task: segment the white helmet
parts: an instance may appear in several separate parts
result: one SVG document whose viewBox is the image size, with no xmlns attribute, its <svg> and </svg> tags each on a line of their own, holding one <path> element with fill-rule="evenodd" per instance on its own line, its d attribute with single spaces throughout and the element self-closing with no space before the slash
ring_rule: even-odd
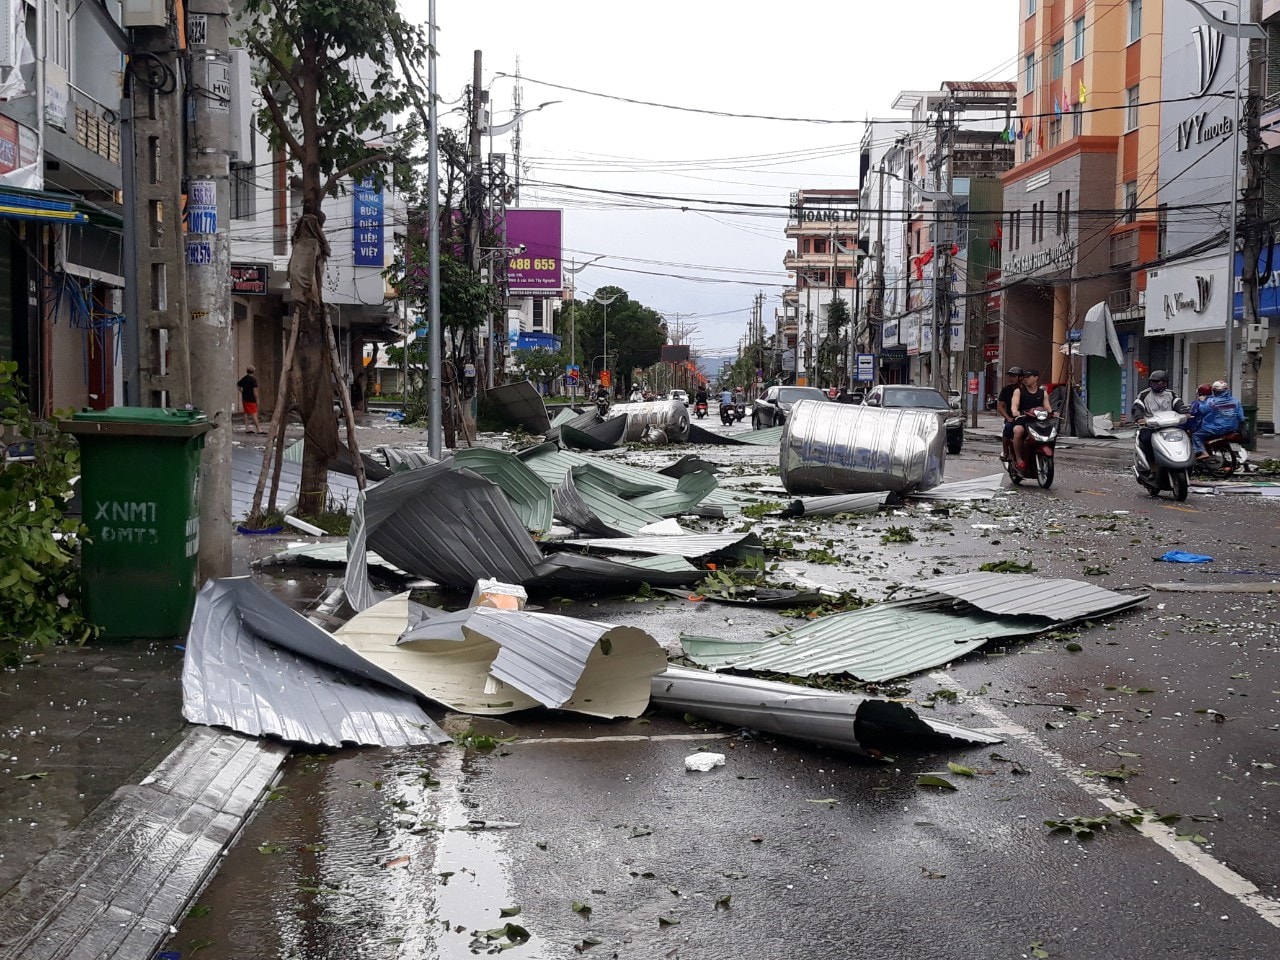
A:
<svg viewBox="0 0 1280 960">
<path fill-rule="evenodd" d="M 1212 383 L 1211 388 L 1213 395 L 1223 395 L 1229 391 L 1229 386 L 1224 380 L 1217 380 Z"/>
</svg>

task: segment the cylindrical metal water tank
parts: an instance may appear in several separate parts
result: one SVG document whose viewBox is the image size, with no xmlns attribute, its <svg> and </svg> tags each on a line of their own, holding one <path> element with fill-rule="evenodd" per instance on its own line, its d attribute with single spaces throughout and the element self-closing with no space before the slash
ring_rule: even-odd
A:
<svg viewBox="0 0 1280 960">
<path fill-rule="evenodd" d="M 780 447 L 780 472 L 783 485 L 789 493 L 806 495 L 887 491 L 900 494 L 916 489 L 928 489 L 941 483 L 945 459 L 945 434 L 942 414 L 929 411 L 897 408 L 876 408 L 805 400 L 795 405 L 785 426 Z"/>
<path fill-rule="evenodd" d="M 611 410 L 609 416 L 628 416 L 628 424 L 625 435 L 625 442 L 638 442 L 649 426 L 656 425 L 664 431 L 670 443 L 685 443 L 688 439 L 690 418 L 688 408 L 681 400 L 662 400 L 619 405 Z"/>
</svg>

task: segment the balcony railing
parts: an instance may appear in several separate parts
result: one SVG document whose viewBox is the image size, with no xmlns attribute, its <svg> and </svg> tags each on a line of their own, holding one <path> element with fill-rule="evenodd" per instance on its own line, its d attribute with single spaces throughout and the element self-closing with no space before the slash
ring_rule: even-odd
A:
<svg viewBox="0 0 1280 960">
<path fill-rule="evenodd" d="M 116 125 L 116 108 L 112 108 L 97 101 L 90 95 L 72 85 L 72 116 L 68 118 L 74 123 L 74 129 L 66 132 L 78 143 L 90 151 L 112 163 L 120 164 L 120 150 L 119 131 Z"/>
</svg>

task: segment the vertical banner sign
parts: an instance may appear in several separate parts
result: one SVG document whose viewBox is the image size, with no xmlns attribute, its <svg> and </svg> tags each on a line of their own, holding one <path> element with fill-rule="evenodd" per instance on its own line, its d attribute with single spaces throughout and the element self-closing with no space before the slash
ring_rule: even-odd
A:
<svg viewBox="0 0 1280 960">
<path fill-rule="evenodd" d="M 354 211 L 354 266 L 385 267 L 383 238 L 384 230 L 384 200 L 382 192 L 374 188 L 371 181 L 364 181 L 355 185 L 353 197 Z"/>
<path fill-rule="evenodd" d="M 506 247 L 512 251 L 507 260 L 507 284 L 511 293 L 559 293 L 563 287 L 562 276 L 562 211 L 558 209 L 540 209 L 514 208 L 505 212 Z"/>
<path fill-rule="evenodd" d="M 218 232 L 217 202 L 217 193 L 216 182 L 211 180 L 194 180 L 189 182 L 187 205 L 187 231 L 192 234 L 214 234 Z"/>
</svg>

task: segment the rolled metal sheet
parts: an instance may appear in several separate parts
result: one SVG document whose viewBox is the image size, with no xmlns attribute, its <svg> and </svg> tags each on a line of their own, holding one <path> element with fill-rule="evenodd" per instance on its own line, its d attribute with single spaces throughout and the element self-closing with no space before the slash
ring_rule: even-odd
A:
<svg viewBox="0 0 1280 960">
<path fill-rule="evenodd" d="M 688 409 L 681 400 L 663 400 L 628 404 L 615 408 L 610 415 L 610 420 L 617 416 L 627 416 L 625 442 L 639 442 L 649 426 L 656 426 L 663 430 L 669 442 L 682 443 L 689 441 L 690 419 Z"/>
<path fill-rule="evenodd" d="M 812 495 L 888 491 L 899 494 L 936 486 L 942 481 L 945 458 L 945 433 L 941 414 L 929 411 L 895 408 L 879 408 L 803 400 L 795 405 L 783 430 L 780 451 L 780 476 L 788 493 Z"/>
</svg>

